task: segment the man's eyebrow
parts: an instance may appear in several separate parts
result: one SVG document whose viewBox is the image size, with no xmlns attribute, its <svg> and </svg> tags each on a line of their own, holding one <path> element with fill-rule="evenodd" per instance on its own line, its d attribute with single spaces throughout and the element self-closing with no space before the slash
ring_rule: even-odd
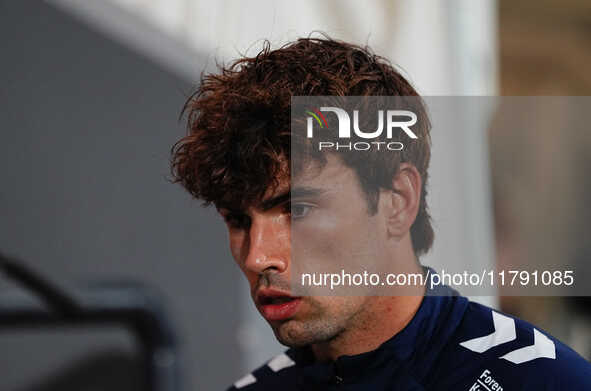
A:
<svg viewBox="0 0 591 391">
<path fill-rule="evenodd" d="M 261 210 L 268 210 L 273 208 L 286 202 L 290 201 L 291 198 L 297 198 L 317 196 L 325 192 L 325 190 L 316 188 L 308 187 L 299 187 L 284 192 L 280 194 L 268 199 L 261 202 L 260 206 Z"/>
<path fill-rule="evenodd" d="M 287 191 L 275 196 L 261 202 L 260 207 L 261 210 L 265 211 L 273 208 L 278 205 L 282 204 L 290 200 L 290 194 L 289 190 Z"/>
<path fill-rule="evenodd" d="M 298 187 L 291 189 L 291 198 L 296 198 L 313 197 L 318 196 L 326 192 L 326 190 L 324 189 L 317 188 L 305 186 L 300 186 L 302 187 Z"/>
</svg>

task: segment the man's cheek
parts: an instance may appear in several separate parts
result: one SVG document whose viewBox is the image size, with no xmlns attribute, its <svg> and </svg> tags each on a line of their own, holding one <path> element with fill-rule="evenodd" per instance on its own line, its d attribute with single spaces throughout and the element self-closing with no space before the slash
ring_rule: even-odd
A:
<svg viewBox="0 0 591 391">
<path fill-rule="evenodd" d="M 240 262 L 240 251 L 236 247 L 231 244 L 230 245 L 230 251 L 233 258 L 238 265 L 241 266 L 242 262 Z"/>
<path fill-rule="evenodd" d="M 243 240 L 241 236 L 237 234 L 230 232 L 229 237 L 229 245 L 230 251 L 232 256 L 239 266 L 244 262 L 242 262 L 243 250 Z"/>
</svg>

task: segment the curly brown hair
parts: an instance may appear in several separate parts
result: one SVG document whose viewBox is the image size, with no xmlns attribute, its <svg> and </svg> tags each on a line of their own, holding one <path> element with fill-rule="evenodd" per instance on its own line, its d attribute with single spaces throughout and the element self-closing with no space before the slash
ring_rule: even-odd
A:
<svg viewBox="0 0 591 391">
<path fill-rule="evenodd" d="M 240 209 L 256 202 L 286 174 L 285 162 L 291 159 L 290 105 L 292 96 L 386 96 L 417 97 L 419 104 L 414 110 L 418 118 L 416 134 L 420 137 L 399 153 L 382 153 L 373 157 L 369 168 L 355 164 L 351 154 L 342 160 L 356 171 L 367 197 L 369 211 L 375 213 L 379 188 L 390 188 L 401 161 L 413 164 L 421 175 L 423 186 L 418 214 L 411 228 L 411 236 L 414 250 L 417 255 L 424 253 L 432 246 L 433 234 L 426 202 L 427 170 L 430 158 L 430 125 L 425 106 L 413 87 L 390 63 L 367 48 L 328 38 L 309 38 L 300 39 L 275 50 L 271 50 L 269 41 L 264 42 L 262 50 L 255 56 L 242 58 L 225 67 L 221 65 L 218 74 L 202 74 L 199 87 L 185 103 L 182 114 L 187 114 L 188 134 L 172 147 L 172 170 L 174 182 L 178 182 L 196 198 L 203 200 L 206 205 L 213 203 L 218 206 Z"/>
</svg>

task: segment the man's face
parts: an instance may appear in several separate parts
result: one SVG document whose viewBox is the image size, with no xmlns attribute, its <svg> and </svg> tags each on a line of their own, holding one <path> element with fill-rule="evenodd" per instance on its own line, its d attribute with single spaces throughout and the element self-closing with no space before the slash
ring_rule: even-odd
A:
<svg viewBox="0 0 591 391">
<path fill-rule="evenodd" d="M 366 296 L 296 296 L 303 288 L 292 286 L 298 282 L 294 275 L 293 254 L 307 265 L 325 265 L 329 262 L 341 265 L 359 264 L 360 253 L 363 259 L 383 256 L 384 248 L 383 243 L 387 237 L 384 220 L 379 213 L 369 216 L 367 202 L 354 171 L 344 165 L 338 157 L 328 154 L 326 166 L 305 173 L 294 179 L 290 187 L 290 178 L 283 178 L 273 192 L 264 196 L 260 203 L 242 211 L 233 211 L 223 208 L 219 209 L 228 226 L 230 247 L 233 257 L 249 281 L 252 297 L 258 310 L 271 326 L 278 340 L 287 346 L 298 346 L 329 341 L 348 329 L 362 327 L 367 320 L 365 316 L 369 308 Z M 297 242 L 297 252 L 292 247 L 292 242 Z M 297 270 L 307 267 L 298 264 Z"/>
</svg>

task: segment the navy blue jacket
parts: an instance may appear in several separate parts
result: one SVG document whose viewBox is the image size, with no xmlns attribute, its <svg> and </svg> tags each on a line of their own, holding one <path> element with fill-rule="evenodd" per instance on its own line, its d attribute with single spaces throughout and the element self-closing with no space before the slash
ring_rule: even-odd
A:
<svg viewBox="0 0 591 391">
<path fill-rule="evenodd" d="M 402 331 L 373 351 L 353 356 L 343 356 L 330 363 L 315 363 L 309 348 L 290 349 L 236 382 L 229 390 L 253 391 L 258 390 L 424 390 L 444 391 L 563 390 L 575 391 L 591 390 L 591 365 L 570 348 L 528 323 L 469 300 L 448 287 L 442 287 L 435 294 L 446 296 L 425 296 L 415 316 Z"/>
</svg>

